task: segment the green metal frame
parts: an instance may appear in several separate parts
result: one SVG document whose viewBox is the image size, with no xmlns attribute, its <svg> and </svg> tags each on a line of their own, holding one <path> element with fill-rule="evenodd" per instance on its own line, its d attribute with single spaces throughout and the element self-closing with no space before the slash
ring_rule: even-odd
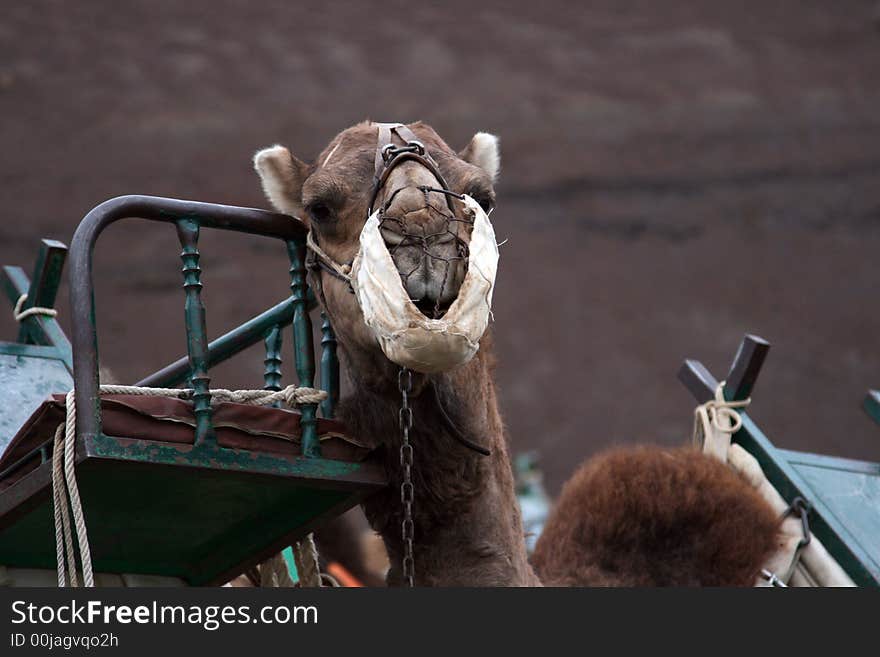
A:
<svg viewBox="0 0 880 657">
<path fill-rule="evenodd" d="M 310 387 L 314 385 L 315 371 L 314 348 L 312 332 L 312 325 L 308 309 L 308 303 L 305 260 L 306 245 L 304 240 L 290 240 L 286 242 L 290 264 L 291 289 L 294 306 L 293 328 L 295 367 L 301 386 Z M 302 434 L 302 454 L 307 457 L 319 457 L 321 453 L 320 445 L 317 434 L 317 404 L 304 404 L 300 407 Z"/>
<path fill-rule="evenodd" d="M 13 266 L 3 266 L 0 282 L 10 302 L 13 306 L 22 294 L 28 294 L 23 310 L 36 306 L 52 308 L 55 302 L 67 253 L 67 246 L 55 240 L 43 239 L 41 243 L 33 274 L 30 280 L 21 267 Z M 69 371 L 73 371 L 72 347 L 69 341 L 55 318 L 42 315 L 34 315 L 23 320 L 19 328 L 17 343 L 5 343 L 5 349 L 11 349 L 11 344 L 36 345 L 49 348 L 53 352 L 50 357 L 56 357 L 66 364 Z"/>
<path fill-rule="evenodd" d="M 863 408 L 868 415 L 877 423 L 880 424 L 880 391 L 874 390 L 869 390 L 863 402 Z"/>
<path fill-rule="evenodd" d="M 16 379 L 4 378 L 5 389 L 0 392 L 7 403 L 16 403 L 16 408 L 0 413 L 0 451 L 6 447 L 29 412 L 33 411 L 50 392 L 57 392 L 58 385 L 68 390 L 72 385 L 73 362 L 71 345 L 55 318 L 43 315 L 33 315 L 21 321 L 17 334 L 17 342 L 0 342 L 0 352 L 6 365 L 16 369 Z M 52 308 L 54 305 L 68 248 L 60 242 L 44 239 L 41 243 L 31 279 L 21 267 L 9 266 L 0 269 L 0 285 L 14 307 L 22 294 L 28 295 L 23 310 L 36 306 Z M 39 381 L 27 380 L 28 375 L 41 376 Z M 37 365 L 35 359 L 41 359 L 42 364 Z M 54 360 L 58 365 L 48 363 Z"/>
<path fill-rule="evenodd" d="M 306 279 L 305 256 L 305 227 L 292 217 L 251 209 L 152 197 L 130 196 L 112 199 L 94 208 L 83 220 L 75 233 L 71 249 L 71 311 L 73 315 L 74 372 L 77 394 L 77 427 L 82 437 L 100 434 L 101 418 L 97 390 L 97 350 L 91 265 L 93 249 L 102 231 L 112 223 L 128 216 L 175 224 L 182 249 L 189 384 L 193 389 L 197 444 L 214 442 L 211 416 L 209 371 L 211 356 L 208 342 L 204 307 L 201 301 L 201 275 L 198 241 L 201 229 L 208 228 L 246 232 L 284 240 L 290 261 L 295 363 L 300 385 L 310 387 L 314 384 L 315 366 L 309 310 L 311 300 Z M 316 432 L 317 404 L 305 404 L 301 408 L 302 449 L 305 456 L 320 457 L 320 447 Z M 280 325 L 275 321 L 267 330 Z"/>
<path fill-rule="evenodd" d="M 243 450 L 225 450 L 236 461 L 218 464 L 202 458 L 211 448 L 193 449 L 188 460 L 185 446 L 178 455 L 167 444 L 99 436 L 86 442 L 77 453 L 77 476 L 88 523 L 95 572 L 136 573 L 181 577 L 191 585 L 219 585 L 302 538 L 327 518 L 342 513 L 385 485 L 381 471 L 368 464 L 351 464 L 351 472 L 327 471 L 322 465 L 339 463 L 322 459 L 261 455 L 248 460 Z M 55 549 L 52 541 L 51 462 L 46 462 L 0 495 L 0 563 L 19 568 L 55 568 Z M 128 450 L 128 459 L 120 455 L 120 447 Z"/>
<path fill-rule="evenodd" d="M 316 375 L 310 311 L 317 304 L 306 282 L 305 230 L 291 217 L 256 210 L 148 197 L 118 197 L 97 207 L 80 223 L 71 252 L 71 297 L 74 349 L 53 318 L 38 316 L 22 321 L 21 337 L 35 345 L 10 343 L 8 351 L 61 359 L 77 380 L 77 434 L 76 457 L 85 507 L 93 509 L 98 497 L 105 499 L 107 514 L 97 522 L 108 549 L 93 548 L 95 569 L 113 572 L 147 572 L 185 577 L 192 584 L 216 583 L 267 557 L 312 530 L 320 520 L 342 512 L 386 485 L 384 470 L 376 461 L 345 461 L 323 458 L 317 432 L 317 403 L 301 408 L 301 456 L 224 448 L 216 443 L 211 420 L 209 368 L 263 340 L 265 348 L 264 387 L 280 389 L 283 329 L 292 326 L 295 367 L 300 385 L 312 387 Z M 188 383 L 195 391 L 196 441 L 190 446 L 106 435 L 103 431 L 96 391 L 97 361 L 94 303 L 91 287 L 91 253 L 97 237 L 106 225 L 129 216 L 175 224 L 182 249 L 187 355 L 140 381 L 139 385 L 166 387 Z M 198 240 L 202 227 L 226 229 L 278 238 L 284 241 L 290 261 L 291 297 L 209 343 L 201 292 Z M 127 529 L 128 508 L 116 508 L 120 471 L 130 473 L 124 491 L 162 478 L 179 483 L 171 493 L 158 484 L 155 503 L 142 508 L 142 513 L 200 508 L 202 484 L 222 475 L 227 484 L 214 491 L 233 505 L 256 494 L 276 505 L 293 502 L 279 514 L 253 520 L 248 513 L 233 518 L 214 543 L 218 548 L 229 543 L 247 550 L 249 561 L 230 563 L 208 551 L 189 555 L 190 565 L 182 571 L 173 557 L 152 556 L 168 546 L 155 546 L 152 552 L 122 549 L 111 537 L 116 522 L 116 531 L 138 531 L 136 524 Z M 0 563 L 30 567 L 54 567 L 52 551 L 33 550 L 51 510 L 48 452 L 43 446 L 43 464 L 0 494 Z M 3 284 L 13 304 L 23 292 L 29 295 L 28 302 L 52 307 L 67 247 L 44 240 L 31 285 L 20 267 L 4 267 Z M 329 392 L 320 414 L 332 418 L 340 386 L 335 336 L 326 317 L 322 317 L 321 387 Z M 167 497 L 180 489 L 189 491 L 183 501 Z M 163 522 L 159 516 L 149 519 L 147 525 Z M 142 570 L 146 560 L 151 570 Z"/>
<path fill-rule="evenodd" d="M 742 427 L 731 439 L 755 457 L 767 478 L 787 502 L 801 496 L 811 503 L 810 528 L 855 582 L 861 586 L 880 587 L 880 562 L 850 530 L 804 478 L 798 467 L 804 465 L 880 476 L 880 464 L 810 454 L 780 449 L 774 446 L 747 413 L 741 411 Z M 763 361 L 769 349 L 769 343 L 755 336 L 745 335 L 725 381 L 724 396 L 730 401 L 746 399 L 750 396 Z M 701 404 L 713 398 L 718 381 L 702 364 L 694 360 L 686 360 L 679 372 L 679 378 Z"/>
<path fill-rule="evenodd" d="M 331 419 L 334 415 L 336 402 L 339 398 L 340 390 L 340 368 L 337 353 L 337 341 L 328 317 L 325 312 L 321 312 L 322 332 L 321 381 L 322 389 L 328 393 L 327 398 L 320 404 L 323 417 Z"/>
</svg>

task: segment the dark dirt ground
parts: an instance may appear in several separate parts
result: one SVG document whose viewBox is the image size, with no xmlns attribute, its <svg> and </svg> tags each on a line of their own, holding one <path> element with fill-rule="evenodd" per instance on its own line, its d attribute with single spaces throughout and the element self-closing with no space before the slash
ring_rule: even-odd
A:
<svg viewBox="0 0 880 657">
<path fill-rule="evenodd" d="M 454 147 L 461 148 L 477 129 L 499 133 L 504 153 L 495 230 L 505 238 L 495 310 L 502 402 L 514 449 L 538 448 L 553 492 L 581 459 L 605 446 L 636 441 L 682 442 L 690 432 L 692 399 L 674 377 L 683 357 L 697 357 L 722 376 L 744 332 L 758 332 L 774 344 L 756 393 L 752 414 L 779 446 L 880 460 L 880 432 L 858 408 L 867 388 L 880 386 L 880 273 L 880 35 L 875 1 L 598 2 L 480 3 L 334 2 L 308 8 L 292 2 L 53 2 L 3 3 L 0 39 L 0 263 L 30 266 L 40 237 L 69 240 L 77 222 L 89 208 L 114 195 L 139 192 L 266 208 L 249 160 L 256 148 L 280 141 L 309 159 L 339 130 L 361 119 L 429 121 Z M 124 382 L 134 380 L 184 352 L 177 240 L 170 230 L 129 221 L 108 231 L 98 248 L 98 316 L 103 360 Z M 285 254 L 257 239 L 206 234 L 201 242 L 210 333 L 215 336 L 285 296 L 287 284 Z M 216 370 L 214 381 L 228 387 L 260 385 L 261 355 Z M 12 322 L 3 315 L 0 335 L 14 336 Z"/>
</svg>

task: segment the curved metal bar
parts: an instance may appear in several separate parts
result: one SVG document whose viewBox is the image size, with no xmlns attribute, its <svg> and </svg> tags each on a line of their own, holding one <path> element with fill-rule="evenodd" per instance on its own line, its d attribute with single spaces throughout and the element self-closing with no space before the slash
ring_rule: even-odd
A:
<svg viewBox="0 0 880 657">
<path fill-rule="evenodd" d="M 304 243 L 307 230 L 301 222 L 290 216 L 256 209 L 139 195 L 129 195 L 110 199 L 93 208 L 80 223 L 74 235 L 69 252 L 71 317 L 76 408 L 77 436 L 95 437 L 101 431 L 101 413 L 98 392 L 98 357 L 92 270 L 93 250 L 98 237 L 107 226 L 121 219 L 134 218 L 173 223 L 182 218 L 194 219 L 202 227 L 243 232 Z"/>
</svg>

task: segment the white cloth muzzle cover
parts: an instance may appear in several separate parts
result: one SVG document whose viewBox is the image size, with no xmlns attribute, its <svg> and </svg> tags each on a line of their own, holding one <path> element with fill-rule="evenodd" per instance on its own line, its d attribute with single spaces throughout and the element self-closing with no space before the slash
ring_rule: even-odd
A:
<svg viewBox="0 0 880 657">
<path fill-rule="evenodd" d="M 467 363 L 479 349 L 479 341 L 488 326 L 499 255 L 494 230 L 485 212 L 472 198 L 464 195 L 463 200 L 467 212 L 475 218 L 469 246 L 468 269 L 457 297 L 441 319 L 431 319 L 422 314 L 410 299 L 382 236 L 378 211 L 369 217 L 360 235 L 360 248 L 352 264 L 351 283 L 367 325 L 375 335 L 386 357 L 397 364 L 422 373 L 444 372 Z"/>
</svg>

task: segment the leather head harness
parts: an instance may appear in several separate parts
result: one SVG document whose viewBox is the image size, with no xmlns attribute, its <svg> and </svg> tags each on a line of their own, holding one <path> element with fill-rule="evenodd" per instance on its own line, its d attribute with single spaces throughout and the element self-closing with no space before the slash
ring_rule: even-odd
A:
<svg viewBox="0 0 880 657">
<path fill-rule="evenodd" d="M 399 123 L 378 123 L 378 136 L 374 164 L 374 181 L 366 218 L 372 216 L 377 198 L 395 167 L 407 161 L 414 161 L 428 169 L 438 182 L 440 187 L 419 187 L 424 193 L 433 192 L 444 194 L 453 217 L 455 213 L 452 198 L 463 199 L 463 195 L 450 190 L 437 164 L 424 145 L 408 127 Z M 340 264 L 334 260 L 319 247 L 311 230 L 307 234 L 306 268 L 311 272 L 323 271 L 347 283 L 350 292 L 354 293 L 351 281 L 352 263 Z M 467 438 L 461 431 L 443 406 L 436 379 L 431 379 L 430 384 L 433 394 L 433 400 L 440 412 L 440 418 L 455 440 L 467 448 L 484 456 L 492 454 L 489 450 Z M 311 286 L 317 290 L 324 310 L 333 324 L 325 298 L 320 274 L 312 277 Z M 398 190 L 394 190 L 382 210 L 388 209 Z M 400 146 L 394 143 L 394 135 L 404 143 Z"/>
<path fill-rule="evenodd" d="M 373 215 L 376 201 L 391 173 L 397 166 L 407 161 L 414 161 L 429 170 L 439 183 L 439 187 L 419 187 L 422 192 L 436 192 L 445 195 L 449 209 L 455 215 L 452 198 L 462 199 L 463 196 L 450 190 L 436 162 L 424 145 L 408 127 L 400 123 L 376 123 L 378 130 L 377 144 L 374 161 L 374 180 L 366 217 Z M 307 236 L 308 252 L 306 262 L 307 268 L 312 271 L 319 269 L 347 283 L 352 293 L 350 274 L 352 263 L 340 264 L 320 248 L 311 229 Z M 398 190 L 395 190 L 386 203 L 383 210 L 389 206 Z M 394 144 L 395 135 L 404 145 Z M 318 281 L 318 286 L 323 300 L 323 292 Z"/>
</svg>

